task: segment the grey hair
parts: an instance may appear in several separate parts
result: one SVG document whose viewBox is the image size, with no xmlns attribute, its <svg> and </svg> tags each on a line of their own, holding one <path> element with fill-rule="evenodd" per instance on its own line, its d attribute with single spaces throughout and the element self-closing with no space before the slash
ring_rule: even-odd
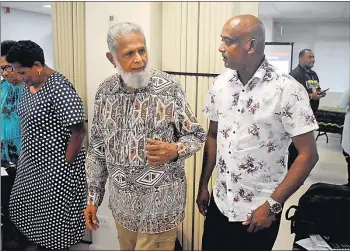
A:
<svg viewBox="0 0 350 251">
<path fill-rule="evenodd" d="M 122 37 L 126 35 L 137 33 L 142 35 L 146 45 L 146 40 L 142 28 L 138 25 L 134 23 L 130 22 L 122 22 L 124 23 L 119 23 L 111 27 L 110 28 L 107 35 L 107 40 L 109 51 L 112 53 L 116 53 L 118 49 L 118 39 L 115 39 Z"/>
</svg>

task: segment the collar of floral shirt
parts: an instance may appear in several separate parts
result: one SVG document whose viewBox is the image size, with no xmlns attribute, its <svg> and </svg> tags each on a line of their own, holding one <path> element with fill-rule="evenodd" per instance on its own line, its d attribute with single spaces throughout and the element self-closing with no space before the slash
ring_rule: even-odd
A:
<svg viewBox="0 0 350 251">
<path fill-rule="evenodd" d="M 252 81 L 252 80 L 257 79 L 263 82 L 268 81 L 272 79 L 271 73 L 275 71 L 273 66 L 270 64 L 268 62 L 265 58 L 253 76 L 248 82 L 248 86 Z M 239 80 L 237 71 L 233 70 L 233 77 L 231 80 L 235 81 Z"/>
</svg>

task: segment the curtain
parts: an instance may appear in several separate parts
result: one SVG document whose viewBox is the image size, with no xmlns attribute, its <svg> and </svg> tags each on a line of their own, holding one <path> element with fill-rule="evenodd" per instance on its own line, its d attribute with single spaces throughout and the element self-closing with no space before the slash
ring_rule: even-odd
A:
<svg viewBox="0 0 350 251">
<path fill-rule="evenodd" d="M 82 99 L 84 103 L 86 118 L 87 116 L 86 83 L 86 69 L 85 24 L 85 2 L 52 2 L 52 23 L 53 33 L 54 55 L 54 68 L 68 78 L 72 83 Z"/>
<path fill-rule="evenodd" d="M 54 51 L 54 69 L 63 74 L 74 86 L 79 95 L 83 101 L 85 113 L 85 119 L 88 116 L 86 94 L 86 51 L 85 38 L 86 40 L 85 31 L 85 2 L 52 2 L 52 27 Z M 87 229 L 83 240 L 91 244 L 92 238 L 91 231 Z M 86 147 L 88 143 L 88 134 L 87 132 L 84 142 Z"/>
</svg>

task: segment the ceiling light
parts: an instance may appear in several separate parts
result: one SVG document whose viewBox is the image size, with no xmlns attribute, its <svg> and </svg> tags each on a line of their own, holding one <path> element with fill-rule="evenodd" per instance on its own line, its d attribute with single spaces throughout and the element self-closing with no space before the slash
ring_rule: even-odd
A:
<svg viewBox="0 0 350 251">
<path fill-rule="evenodd" d="M 45 5 L 42 7 L 47 8 L 51 8 L 51 5 Z"/>
</svg>

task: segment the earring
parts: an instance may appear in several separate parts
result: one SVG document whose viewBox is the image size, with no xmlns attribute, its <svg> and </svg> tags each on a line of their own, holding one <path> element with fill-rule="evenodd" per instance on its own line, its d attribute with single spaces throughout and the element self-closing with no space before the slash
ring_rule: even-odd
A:
<svg viewBox="0 0 350 251">
<path fill-rule="evenodd" d="M 42 72 L 38 71 L 38 75 L 42 74 L 40 73 Z"/>
</svg>

